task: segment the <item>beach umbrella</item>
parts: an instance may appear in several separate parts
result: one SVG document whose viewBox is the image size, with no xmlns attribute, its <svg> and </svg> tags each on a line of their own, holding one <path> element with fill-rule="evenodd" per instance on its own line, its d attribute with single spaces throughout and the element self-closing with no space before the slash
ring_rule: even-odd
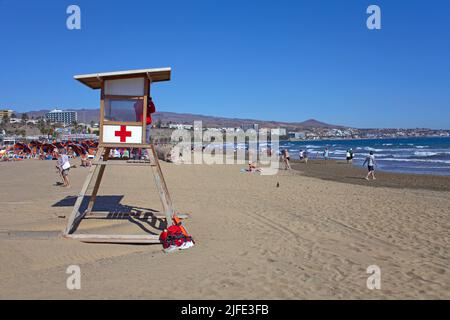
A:
<svg viewBox="0 0 450 320">
<path fill-rule="evenodd" d="M 72 148 L 73 151 L 78 155 L 83 155 L 87 153 L 87 149 L 80 144 L 72 143 L 67 145 L 67 148 Z"/>
<path fill-rule="evenodd" d="M 26 144 L 22 143 L 19 143 L 19 142 L 14 145 L 14 150 L 18 150 L 28 153 L 32 152 L 31 151 L 31 150 Z"/>
</svg>

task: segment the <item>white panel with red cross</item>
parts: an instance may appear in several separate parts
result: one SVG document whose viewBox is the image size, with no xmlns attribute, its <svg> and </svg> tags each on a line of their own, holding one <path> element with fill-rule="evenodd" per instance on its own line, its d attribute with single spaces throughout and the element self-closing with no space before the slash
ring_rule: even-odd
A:
<svg viewBox="0 0 450 320">
<path fill-rule="evenodd" d="M 138 144 L 142 143 L 142 126 L 114 125 L 103 125 L 103 143 L 129 143 Z"/>
</svg>

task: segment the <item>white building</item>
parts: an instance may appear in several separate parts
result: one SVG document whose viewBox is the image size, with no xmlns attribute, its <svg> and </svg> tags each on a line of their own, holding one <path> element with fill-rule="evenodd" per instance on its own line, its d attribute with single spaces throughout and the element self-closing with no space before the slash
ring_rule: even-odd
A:
<svg viewBox="0 0 450 320">
<path fill-rule="evenodd" d="M 77 121 L 77 112 L 75 111 L 68 111 L 58 110 L 56 109 L 49 112 L 44 117 L 52 123 L 60 123 L 69 124 L 69 125 L 76 121 Z"/>
<path fill-rule="evenodd" d="M 4 109 L 0 110 L 0 120 L 4 118 L 5 117 L 11 118 L 12 114 L 13 114 L 13 110 L 6 109 L 2 110 Z"/>
<path fill-rule="evenodd" d="M 270 134 L 281 136 L 285 136 L 286 134 L 286 129 L 284 128 L 273 128 L 275 129 L 267 130 L 272 133 Z"/>
<path fill-rule="evenodd" d="M 169 128 L 172 129 L 182 129 L 191 130 L 193 127 L 193 125 L 181 124 L 169 124 Z"/>
<path fill-rule="evenodd" d="M 289 136 L 290 138 L 299 139 L 305 139 L 306 135 L 305 132 L 289 132 Z"/>
</svg>

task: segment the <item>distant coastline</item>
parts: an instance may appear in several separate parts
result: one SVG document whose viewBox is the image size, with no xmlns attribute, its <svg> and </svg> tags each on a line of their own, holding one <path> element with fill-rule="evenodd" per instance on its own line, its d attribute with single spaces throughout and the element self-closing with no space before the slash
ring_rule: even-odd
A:
<svg viewBox="0 0 450 320">
<path fill-rule="evenodd" d="M 279 141 L 281 142 L 311 142 L 332 141 L 349 141 L 353 140 L 357 141 L 366 140 L 374 140 L 395 139 L 408 139 L 429 138 L 440 138 L 445 139 L 450 137 L 450 136 L 441 136 L 428 135 L 424 136 L 412 136 L 404 137 L 406 136 L 390 137 L 385 137 L 363 138 L 332 138 L 310 139 L 297 139 L 299 140 L 293 139 L 283 139 Z"/>
<path fill-rule="evenodd" d="M 298 154 L 300 150 L 306 150 L 310 159 L 321 159 L 324 149 L 328 148 L 330 158 L 336 160 L 345 160 L 347 151 L 351 148 L 354 154 L 353 164 L 361 166 L 369 151 L 373 151 L 378 162 L 377 169 L 383 171 L 397 173 L 426 174 L 444 176 L 450 176 L 450 137 L 400 137 L 398 138 L 347 139 L 326 139 L 305 141 L 294 141 L 284 140 L 279 142 L 280 149 L 288 149 L 293 159 L 298 159 Z"/>
</svg>

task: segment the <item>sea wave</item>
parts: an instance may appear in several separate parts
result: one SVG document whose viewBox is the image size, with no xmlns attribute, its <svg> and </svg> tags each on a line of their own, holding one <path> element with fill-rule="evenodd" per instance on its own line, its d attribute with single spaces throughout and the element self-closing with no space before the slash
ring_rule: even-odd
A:
<svg viewBox="0 0 450 320">
<path fill-rule="evenodd" d="M 333 150 L 335 151 L 330 151 L 330 153 L 338 155 L 345 155 L 347 151 L 345 150 Z"/>
<path fill-rule="evenodd" d="M 408 162 L 420 162 L 433 163 L 437 163 L 450 164 L 450 160 L 446 160 L 428 159 L 420 159 L 402 158 L 385 158 L 381 159 L 378 160 L 382 161 L 389 161 Z"/>
<path fill-rule="evenodd" d="M 438 155 L 440 153 L 434 152 L 417 151 L 413 153 L 415 154 L 413 155 L 420 157 L 429 157 Z"/>
<path fill-rule="evenodd" d="M 390 149 L 380 149 L 369 147 L 364 147 L 363 149 L 368 151 L 372 151 L 377 152 L 386 151 Z"/>
</svg>

